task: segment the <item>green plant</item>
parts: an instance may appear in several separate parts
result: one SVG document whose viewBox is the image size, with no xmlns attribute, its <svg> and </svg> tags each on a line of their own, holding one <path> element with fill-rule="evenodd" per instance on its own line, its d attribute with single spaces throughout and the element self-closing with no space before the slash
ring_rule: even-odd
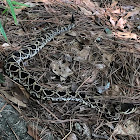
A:
<svg viewBox="0 0 140 140">
<path fill-rule="evenodd" d="M 8 12 L 10 12 L 13 18 L 16 25 L 18 24 L 17 21 L 16 15 L 14 9 L 18 9 L 22 7 L 20 6 L 24 6 L 29 7 L 29 5 L 23 4 L 15 1 L 7 0 L 6 1 L 8 5 L 8 6 L 3 7 L 4 9 L 4 11 L 2 13 L 3 15 Z M 7 42 L 7 37 L 2 25 L 1 20 L 0 23 L 0 32 L 1 32 L 3 36 L 6 40 Z"/>
<path fill-rule="evenodd" d="M 2 25 L 1 20 L 0 22 L 0 31 L 3 36 L 7 42 L 7 37 Z"/>
</svg>

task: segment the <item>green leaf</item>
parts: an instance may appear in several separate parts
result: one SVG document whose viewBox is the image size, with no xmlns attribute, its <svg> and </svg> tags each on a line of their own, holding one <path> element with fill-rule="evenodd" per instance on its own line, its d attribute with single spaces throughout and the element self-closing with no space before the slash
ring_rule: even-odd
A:
<svg viewBox="0 0 140 140">
<path fill-rule="evenodd" d="M 7 37 L 5 32 L 1 23 L 1 20 L 0 23 L 0 31 L 7 42 Z"/>
<path fill-rule="evenodd" d="M 4 14 L 8 11 L 8 8 L 7 8 L 1 13 Z"/>
<path fill-rule="evenodd" d="M 13 5 L 11 1 L 12 0 L 6 0 L 10 8 L 11 13 L 14 19 L 16 25 L 17 25 L 17 21 L 16 16 Z"/>
<path fill-rule="evenodd" d="M 29 5 L 20 3 L 15 1 L 12 1 L 13 6 L 14 5 L 18 5 L 20 6 L 31 7 Z"/>
</svg>

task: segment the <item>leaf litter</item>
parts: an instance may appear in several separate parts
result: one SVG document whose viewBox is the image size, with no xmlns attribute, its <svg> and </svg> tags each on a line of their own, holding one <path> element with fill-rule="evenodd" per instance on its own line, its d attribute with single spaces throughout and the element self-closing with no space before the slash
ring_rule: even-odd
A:
<svg viewBox="0 0 140 140">
<path fill-rule="evenodd" d="M 30 40 L 34 40 L 44 28 L 53 29 L 54 27 L 63 25 L 68 23 L 72 13 L 75 16 L 76 28 L 68 33 L 65 33 L 57 37 L 44 48 L 36 57 L 32 58 L 23 64 L 25 69 L 26 69 L 39 81 L 41 85 L 48 87 L 53 90 L 72 91 L 74 92 L 85 93 L 95 98 L 100 98 L 102 103 L 107 103 L 109 100 L 122 103 L 131 103 L 139 105 L 140 99 L 140 85 L 139 64 L 140 55 L 139 51 L 140 41 L 140 35 L 138 30 L 139 22 L 139 9 L 137 5 L 123 1 L 120 3 L 114 0 L 112 3 L 94 2 L 91 0 L 68 0 L 64 1 L 60 0 L 55 1 L 47 0 L 36 0 L 36 2 L 30 2 L 31 8 L 23 8 L 16 13 L 18 21 L 20 21 L 20 25 L 15 27 L 13 19 L 8 15 L 7 20 L 11 22 L 6 23 L 7 36 L 12 43 L 13 48 L 10 47 L 11 51 L 16 50 L 26 44 Z M 135 137 L 139 136 L 139 110 L 136 113 L 124 116 L 122 115 L 120 119 L 120 123 L 124 121 L 123 125 L 118 122 L 109 122 L 102 116 L 103 114 L 98 112 L 83 105 L 73 102 L 41 102 L 47 108 L 45 109 L 34 101 L 31 101 L 25 105 L 21 102 L 21 106 L 23 105 L 28 107 L 22 109 L 22 115 L 30 121 L 34 123 L 36 129 L 34 133 L 34 128 L 29 128 L 28 133 L 33 137 L 38 139 L 41 138 L 50 137 L 54 139 L 64 139 L 62 138 L 73 139 L 119 139 L 123 140 L 125 138 L 124 134 L 128 138 L 131 136 Z M 19 90 L 12 92 L 13 87 L 11 91 L 14 100 L 14 104 L 18 104 L 18 98 L 15 102 L 16 95 L 14 95 L 15 92 L 19 93 Z M 81 130 L 71 126 L 75 121 L 79 125 Z M 105 29 L 109 29 L 110 33 L 105 32 Z M 5 85 L 1 83 L 2 88 L 4 89 Z M 22 2 L 26 3 L 29 1 L 25 0 Z M 5 43 L 1 39 L 0 42 Z M 5 88 L 6 91 L 9 88 Z"/>
</svg>

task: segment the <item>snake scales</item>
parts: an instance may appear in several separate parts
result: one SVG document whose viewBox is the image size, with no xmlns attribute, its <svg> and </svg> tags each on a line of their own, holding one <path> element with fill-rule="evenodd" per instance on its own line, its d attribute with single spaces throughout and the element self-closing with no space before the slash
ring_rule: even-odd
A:
<svg viewBox="0 0 140 140">
<path fill-rule="evenodd" d="M 46 31 L 48 32 L 46 33 L 41 35 L 41 37 L 36 39 L 32 44 L 24 46 L 20 50 L 12 52 L 6 59 L 5 62 L 4 67 L 4 71 L 6 75 L 16 82 L 20 84 L 28 91 L 31 96 L 35 98 L 44 100 L 61 101 L 74 101 L 82 103 L 92 108 L 96 108 L 99 111 L 103 110 L 100 108 L 104 108 L 105 112 L 106 116 L 111 117 L 112 115 L 115 119 L 116 118 L 118 117 L 118 113 L 121 110 L 114 109 L 114 110 L 113 113 L 106 108 L 99 102 L 98 102 L 92 98 L 87 96 L 86 94 L 75 93 L 71 92 L 72 93 L 60 92 L 56 92 L 45 88 L 39 85 L 39 84 L 28 71 L 26 71 L 21 67 L 21 63 L 26 60 L 29 59 L 34 56 L 49 42 L 55 37 L 60 34 L 68 31 L 75 27 L 75 25 L 73 22 L 69 24 L 62 27 L 59 27 L 53 30 Z M 134 111 L 134 110 L 133 106 L 130 110 L 124 112 L 129 114 L 129 113 Z M 117 113 L 114 113 L 116 110 L 117 112 Z"/>
</svg>

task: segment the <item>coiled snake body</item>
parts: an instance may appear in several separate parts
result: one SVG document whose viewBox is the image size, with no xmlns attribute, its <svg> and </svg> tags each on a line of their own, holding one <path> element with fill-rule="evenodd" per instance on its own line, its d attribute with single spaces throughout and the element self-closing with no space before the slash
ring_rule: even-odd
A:
<svg viewBox="0 0 140 140">
<path fill-rule="evenodd" d="M 33 77 L 29 72 L 24 70 L 21 66 L 21 62 L 22 62 L 34 56 L 49 42 L 56 36 L 64 32 L 71 30 L 75 25 L 76 24 L 72 23 L 71 24 L 61 27 L 59 27 L 53 30 L 48 31 L 46 34 L 44 34 L 39 38 L 32 44 L 24 46 L 24 47 L 17 51 L 15 51 L 8 56 L 5 61 L 4 68 L 5 74 L 16 82 L 20 84 L 29 92 L 31 96 L 36 98 L 39 99 L 46 100 L 44 99 L 55 101 L 73 101 L 80 102 L 90 107 L 95 108 L 98 110 L 104 106 L 95 100 L 89 97 L 84 94 L 60 92 L 55 92 L 45 88 L 39 85 Z M 106 111 L 107 114 L 111 115 L 110 111 Z"/>
</svg>

